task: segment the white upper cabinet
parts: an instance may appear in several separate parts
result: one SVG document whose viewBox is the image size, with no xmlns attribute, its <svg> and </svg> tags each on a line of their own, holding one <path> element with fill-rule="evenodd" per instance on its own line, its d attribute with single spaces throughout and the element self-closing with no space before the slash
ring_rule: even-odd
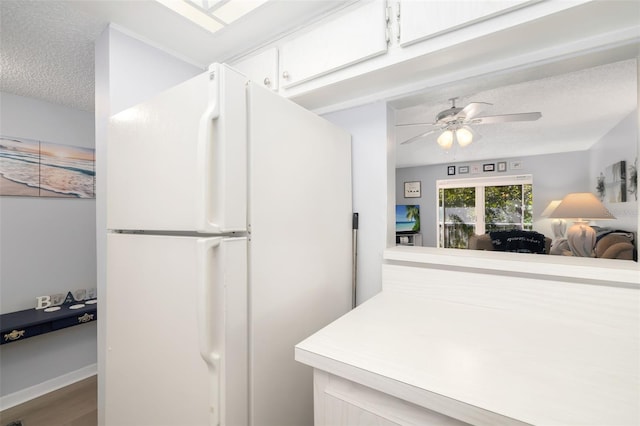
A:
<svg viewBox="0 0 640 426">
<path fill-rule="evenodd" d="M 376 0 L 364 4 L 314 28 L 310 31 L 300 35 L 289 41 L 282 44 L 280 53 L 281 87 L 285 89 L 367 59 L 386 53 L 388 44 L 387 29 L 387 7 L 385 1 Z"/>
<path fill-rule="evenodd" d="M 278 80 L 278 48 L 270 48 L 270 49 L 232 64 L 233 67 L 244 74 L 252 80 L 269 88 L 275 91 L 279 89 Z"/>
<path fill-rule="evenodd" d="M 496 0 L 492 1 L 480 0 L 433 1 L 401 0 L 399 4 L 400 10 L 400 45 L 404 46 L 460 28 L 498 15 L 535 2 L 526 0 Z"/>
<path fill-rule="evenodd" d="M 438 86 L 474 76 L 523 66 L 528 67 L 546 60 L 554 61 L 579 52 L 590 55 L 605 48 L 625 49 L 625 57 L 636 54 L 638 28 L 637 1 L 609 2 L 598 0 L 359 0 L 349 0 L 343 9 L 266 45 L 272 51 L 264 51 L 255 57 L 246 57 L 233 65 L 254 80 L 270 84 L 271 89 L 309 109 L 321 113 L 405 95 L 432 86 Z"/>
</svg>

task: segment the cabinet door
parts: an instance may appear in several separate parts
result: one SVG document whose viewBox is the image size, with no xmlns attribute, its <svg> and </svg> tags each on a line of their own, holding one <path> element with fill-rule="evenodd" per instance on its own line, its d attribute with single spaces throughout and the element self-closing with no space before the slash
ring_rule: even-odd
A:
<svg viewBox="0 0 640 426">
<path fill-rule="evenodd" d="M 450 417 L 356 383 L 314 368 L 314 426 L 468 426 L 468 424 Z"/>
<path fill-rule="evenodd" d="M 401 0 L 400 5 L 400 45 L 404 46 L 484 20 L 533 2 L 525 0 L 497 0 L 493 1 L 479 0 L 431 1 Z"/>
<path fill-rule="evenodd" d="M 244 74 L 252 80 L 257 82 L 275 91 L 278 91 L 278 52 L 277 48 L 272 48 L 263 52 L 245 59 L 239 62 L 232 64 L 233 67 Z"/>
<path fill-rule="evenodd" d="M 334 19 L 321 25 L 310 31 L 282 45 L 280 61 L 282 74 L 281 87 L 287 88 L 378 55 L 386 53 L 387 49 L 386 3 L 381 1 L 369 2 Z"/>
</svg>

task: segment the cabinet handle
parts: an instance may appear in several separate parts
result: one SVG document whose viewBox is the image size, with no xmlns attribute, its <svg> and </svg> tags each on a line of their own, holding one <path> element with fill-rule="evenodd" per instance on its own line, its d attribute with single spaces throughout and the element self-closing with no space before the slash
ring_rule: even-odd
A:
<svg viewBox="0 0 640 426">
<path fill-rule="evenodd" d="M 266 76 L 263 82 L 266 87 L 270 87 L 271 85 L 271 80 L 267 77 Z"/>
<path fill-rule="evenodd" d="M 78 321 L 78 323 L 84 323 L 89 322 L 94 320 L 94 316 L 95 315 L 86 313 L 82 316 L 77 317 Z"/>
<path fill-rule="evenodd" d="M 7 341 L 13 341 L 23 337 L 25 333 L 25 330 L 13 330 L 13 331 L 9 333 L 4 335 L 4 340 Z"/>
<path fill-rule="evenodd" d="M 289 73 L 286 71 L 285 70 L 282 74 L 282 77 L 285 79 L 289 79 L 290 77 Z"/>
</svg>

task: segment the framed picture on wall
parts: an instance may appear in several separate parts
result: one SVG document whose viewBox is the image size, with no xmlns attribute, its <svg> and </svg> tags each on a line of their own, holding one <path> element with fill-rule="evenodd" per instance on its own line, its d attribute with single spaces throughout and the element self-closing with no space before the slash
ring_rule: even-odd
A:
<svg viewBox="0 0 640 426">
<path fill-rule="evenodd" d="M 470 170 L 469 171 L 469 166 L 459 166 L 458 169 L 458 173 L 461 174 L 468 174 Z"/>
<path fill-rule="evenodd" d="M 51 197 L 75 199 L 80 198 L 95 198 L 95 149 L 35 140 L 20 137 L 8 136 L 0 136 L 0 166 L 0 196 L 43 197 Z"/>
<path fill-rule="evenodd" d="M 500 172 L 506 172 L 507 168 L 507 163 L 505 162 L 498 162 L 497 165 L 497 171 Z"/>
<path fill-rule="evenodd" d="M 415 181 L 411 182 L 404 182 L 404 197 L 407 198 L 420 198 L 421 196 L 421 182 L 419 181 Z"/>
<path fill-rule="evenodd" d="M 495 171 L 495 164 L 493 163 L 486 163 L 488 164 L 483 164 L 483 172 L 491 172 Z"/>
<path fill-rule="evenodd" d="M 455 166 L 448 166 L 447 171 L 447 175 L 454 175 L 456 174 L 456 170 Z"/>
<path fill-rule="evenodd" d="M 606 195 L 605 201 L 612 203 L 625 202 L 627 201 L 627 189 L 626 185 L 627 181 L 626 176 L 626 161 L 619 161 L 607 167 L 604 174 L 604 195 Z"/>
</svg>

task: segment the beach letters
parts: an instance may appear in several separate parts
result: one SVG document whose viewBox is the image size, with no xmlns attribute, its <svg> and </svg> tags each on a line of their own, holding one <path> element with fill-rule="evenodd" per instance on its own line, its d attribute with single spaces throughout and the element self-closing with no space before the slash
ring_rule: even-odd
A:
<svg viewBox="0 0 640 426">
<path fill-rule="evenodd" d="M 90 289 L 79 289 L 70 291 L 66 293 L 57 293 L 59 294 L 40 296 L 36 297 L 36 305 L 35 309 L 38 310 L 44 309 L 65 304 L 72 304 L 87 300 L 96 299 L 96 288 Z"/>
</svg>

